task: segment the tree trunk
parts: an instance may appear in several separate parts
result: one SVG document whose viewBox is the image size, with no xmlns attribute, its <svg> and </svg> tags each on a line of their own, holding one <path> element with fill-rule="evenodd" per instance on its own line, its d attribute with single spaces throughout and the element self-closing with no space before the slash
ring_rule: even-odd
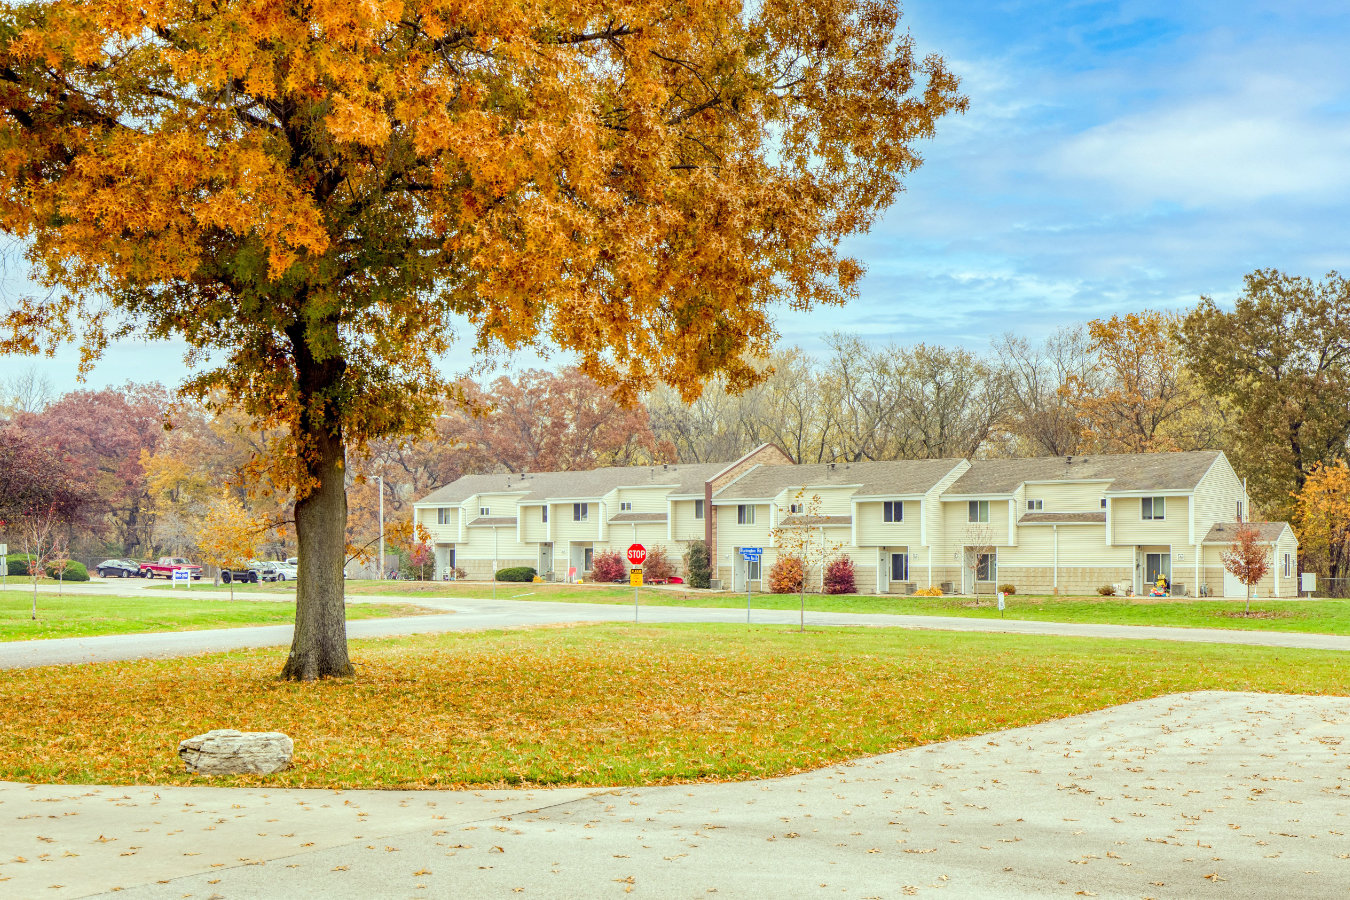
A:
<svg viewBox="0 0 1350 900">
<path fill-rule="evenodd" d="M 318 484 L 295 504 L 295 520 L 298 546 L 297 605 L 293 643 L 281 677 L 286 679 L 306 681 L 329 677 L 348 677 L 354 673 L 348 654 L 345 624 L 345 588 L 343 574 L 345 556 L 346 502 L 341 430 L 325 431 L 312 436 L 313 446 L 308 473 Z"/>
</svg>

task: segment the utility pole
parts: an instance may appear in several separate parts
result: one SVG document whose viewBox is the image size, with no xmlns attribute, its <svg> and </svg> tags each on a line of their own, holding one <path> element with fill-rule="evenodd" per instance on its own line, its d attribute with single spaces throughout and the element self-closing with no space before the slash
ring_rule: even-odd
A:
<svg viewBox="0 0 1350 900">
<path fill-rule="evenodd" d="M 379 497 L 379 578 L 384 579 L 386 575 L 385 564 L 385 540 L 384 517 L 384 481 L 382 475 L 378 475 Z"/>
</svg>

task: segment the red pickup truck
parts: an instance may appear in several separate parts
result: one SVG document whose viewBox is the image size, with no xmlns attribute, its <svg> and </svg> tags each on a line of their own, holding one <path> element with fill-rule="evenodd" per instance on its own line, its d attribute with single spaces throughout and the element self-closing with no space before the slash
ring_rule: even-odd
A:
<svg viewBox="0 0 1350 900">
<path fill-rule="evenodd" d="M 200 580 L 202 576 L 202 568 L 184 558 L 160 557 L 157 563 L 143 563 L 140 567 L 140 576 L 146 578 L 163 577 L 170 580 L 175 570 L 184 569 L 188 570 L 193 580 Z"/>
</svg>

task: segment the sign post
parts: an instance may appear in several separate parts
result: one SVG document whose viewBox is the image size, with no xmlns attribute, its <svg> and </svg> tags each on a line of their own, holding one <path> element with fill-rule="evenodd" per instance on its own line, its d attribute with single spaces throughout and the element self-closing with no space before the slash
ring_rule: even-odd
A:
<svg viewBox="0 0 1350 900">
<path fill-rule="evenodd" d="M 191 575 L 188 569 L 176 568 L 172 572 L 172 583 L 175 588 L 181 582 L 190 588 L 190 579 Z"/>
<path fill-rule="evenodd" d="M 1000 612 L 1000 617 L 1004 618 L 1005 602 L 1005 593 L 1002 591 L 998 591 L 998 608 Z"/>
<path fill-rule="evenodd" d="M 747 624 L 750 624 L 751 618 L 751 583 L 749 565 L 752 562 L 756 562 L 760 561 L 762 554 L 762 548 L 758 547 L 746 547 L 741 549 L 740 553 L 746 563 L 747 612 Z"/>
<path fill-rule="evenodd" d="M 7 544 L 0 543 L 0 590 L 7 590 L 8 550 Z"/>
<path fill-rule="evenodd" d="M 639 592 L 643 579 L 641 566 L 645 561 L 647 554 L 644 546 L 639 543 L 633 543 L 626 552 L 626 556 L 632 567 L 630 575 L 630 580 L 634 590 L 634 606 L 635 624 L 638 620 L 639 612 L 638 600 Z"/>
</svg>

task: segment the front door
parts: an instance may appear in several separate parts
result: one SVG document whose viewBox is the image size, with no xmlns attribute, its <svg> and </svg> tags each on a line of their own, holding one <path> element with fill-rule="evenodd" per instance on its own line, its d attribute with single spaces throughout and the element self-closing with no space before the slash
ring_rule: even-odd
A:
<svg viewBox="0 0 1350 900">
<path fill-rule="evenodd" d="M 1237 576 L 1230 572 L 1225 567 L 1223 575 L 1223 595 L 1227 598 L 1245 598 L 1247 593 L 1246 588 Z"/>
<path fill-rule="evenodd" d="M 546 578 L 553 569 L 553 545 L 550 543 L 540 543 L 538 551 L 538 562 L 536 570 L 539 575 Z"/>
<path fill-rule="evenodd" d="M 1171 580 L 1171 553 L 1149 552 L 1145 554 L 1144 581 L 1141 593 L 1148 593 L 1156 585 L 1159 578 L 1164 577 L 1170 586 Z"/>
</svg>

